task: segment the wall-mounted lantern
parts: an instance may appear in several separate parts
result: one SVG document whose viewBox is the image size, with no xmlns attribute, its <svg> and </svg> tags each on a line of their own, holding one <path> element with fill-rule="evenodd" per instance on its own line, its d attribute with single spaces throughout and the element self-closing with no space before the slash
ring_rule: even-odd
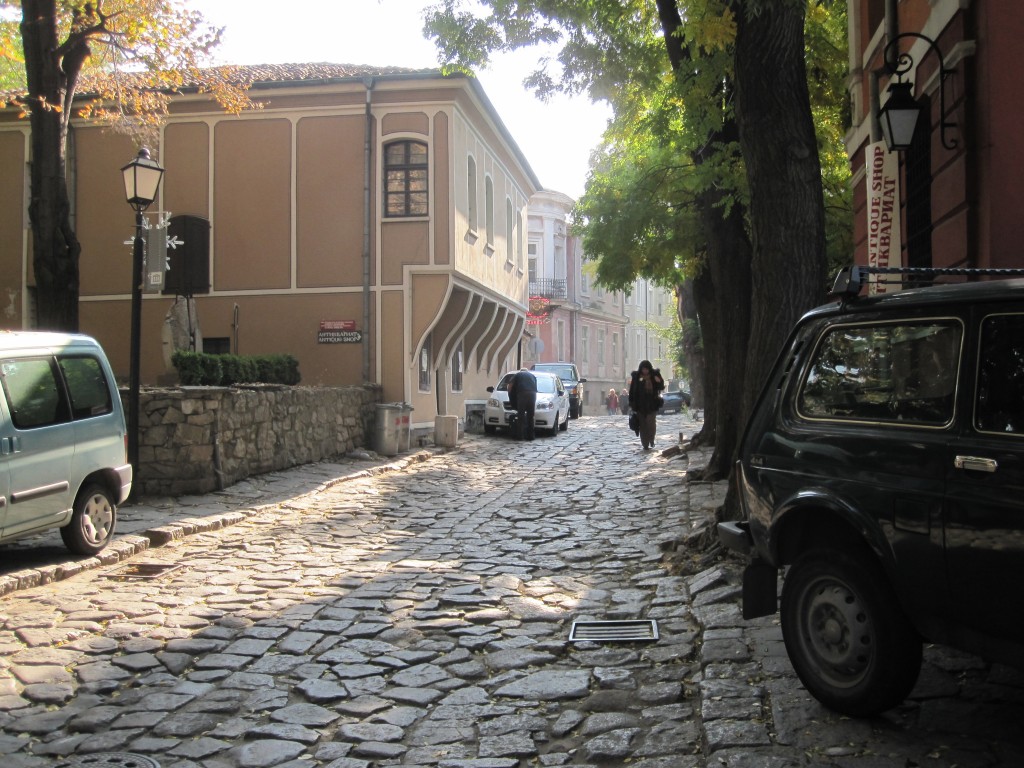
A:
<svg viewBox="0 0 1024 768">
<path fill-rule="evenodd" d="M 940 92 L 940 135 L 943 147 L 953 150 L 958 145 L 955 137 L 947 137 L 946 130 L 955 127 L 955 123 L 946 120 L 945 86 L 947 77 L 955 71 L 944 66 L 942 55 L 934 41 L 924 35 L 912 31 L 896 35 L 886 46 L 883 54 L 888 71 L 897 79 L 888 86 L 889 98 L 879 111 L 878 116 L 886 145 L 890 151 L 903 151 L 909 149 L 923 107 L 913 96 L 913 83 L 904 81 L 904 76 L 915 68 L 914 58 L 908 53 L 899 51 L 899 42 L 906 37 L 924 40 L 939 59 Z"/>
</svg>

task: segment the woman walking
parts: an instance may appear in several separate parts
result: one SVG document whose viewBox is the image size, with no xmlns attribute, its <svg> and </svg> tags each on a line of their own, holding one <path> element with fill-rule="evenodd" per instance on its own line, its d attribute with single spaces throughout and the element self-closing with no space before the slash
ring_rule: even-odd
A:
<svg viewBox="0 0 1024 768">
<path fill-rule="evenodd" d="M 618 414 L 619 405 L 618 396 L 615 389 L 611 388 L 606 397 L 606 405 L 607 415 L 611 416 Z"/>
<path fill-rule="evenodd" d="M 639 434 L 643 449 L 647 450 L 653 446 L 656 432 L 656 415 L 661 403 L 660 392 L 665 389 L 665 382 L 658 369 L 654 368 L 649 360 L 644 360 L 639 363 L 638 370 L 631 373 L 631 379 L 629 391 L 629 405 L 638 414 L 640 430 Z"/>
</svg>

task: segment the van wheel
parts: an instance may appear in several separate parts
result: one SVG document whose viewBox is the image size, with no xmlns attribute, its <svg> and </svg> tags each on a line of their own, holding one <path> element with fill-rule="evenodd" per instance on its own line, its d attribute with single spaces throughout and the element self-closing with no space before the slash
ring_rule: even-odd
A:
<svg viewBox="0 0 1024 768">
<path fill-rule="evenodd" d="M 901 702 L 912 690 L 919 674 L 922 656 L 922 642 L 902 610 L 878 563 L 866 556 L 858 556 L 842 550 L 817 549 L 804 553 L 789 569 L 783 585 L 781 605 L 781 623 L 787 652 L 800 679 L 812 695 L 837 712 L 856 717 L 870 716 L 891 708 Z"/>
<path fill-rule="evenodd" d="M 484 431 L 486 435 L 492 435 L 496 434 L 497 430 L 496 426 L 489 424 L 484 424 Z"/>
<path fill-rule="evenodd" d="M 81 489 L 76 499 L 71 521 L 60 529 L 62 539 L 66 547 L 73 553 L 83 555 L 95 555 L 107 546 L 113 535 L 116 522 L 116 506 L 111 500 L 109 492 L 103 487 L 97 484 L 92 484 Z"/>
</svg>

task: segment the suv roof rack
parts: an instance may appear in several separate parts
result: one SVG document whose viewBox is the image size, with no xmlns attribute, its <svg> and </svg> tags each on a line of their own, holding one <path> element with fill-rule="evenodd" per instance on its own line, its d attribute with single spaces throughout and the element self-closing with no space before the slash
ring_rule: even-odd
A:
<svg viewBox="0 0 1024 768">
<path fill-rule="evenodd" d="M 882 281 L 888 283 L 899 284 L 905 287 L 908 281 L 902 278 L 908 277 L 913 278 L 909 281 L 914 288 L 932 285 L 937 277 L 951 276 L 972 278 L 985 276 L 994 277 L 1007 277 L 1024 276 L 1024 268 L 939 268 L 851 266 L 839 271 L 828 299 L 840 298 L 844 300 L 858 296 L 869 274 L 886 275 L 897 275 L 901 278 Z"/>
</svg>

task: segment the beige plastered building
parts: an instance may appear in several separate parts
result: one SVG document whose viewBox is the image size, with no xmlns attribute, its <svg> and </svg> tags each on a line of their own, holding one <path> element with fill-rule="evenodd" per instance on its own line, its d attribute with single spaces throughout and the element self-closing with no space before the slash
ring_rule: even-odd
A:
<svg viewBox="0 0 1024 768">
<path fill-rule="evenodd" d="M 541 185 L 475 79 L 435 72 L 319 64 L 246 67 L 255 82 L 249 95 L 264 107 L 232 117 L 199 93 L 177 95 L 152 154 L 166 170 L 158 201 L 149 209 L 208 221 L 208 290 L 196 290 L 194 311 L 197 336 L 215 349 L 243 354 L 289 353 L 299 360 L 303 384 L 338 385 L 372 382 L 381 384 L 384 401 L 411 404 L 414 425 L 432 425 L 435 414 L 465 414 L 464 401 L 485 397 L 485 387 L 519 361 L 526 320 L 528 279 L 524 254 L 528 199 Z M 75 123 L 68 159 L 75 229 L 81 242 L 80 329 L 101 341 L 120 377 L 128 375 L 133 213 L 125 201 L 121 169 L 139 150 L 129 138 L 90 124 Z M 29 146 L 28 123 L 11 112 L 0 116 L 0 328 L 32 327 L 34 314 L 31 239 L 27 213 Z M 141 372 L 143 385 L 173 382 L 166 328 L 175 295 L 148 292 L 142 301 Z"/>
</svg>

